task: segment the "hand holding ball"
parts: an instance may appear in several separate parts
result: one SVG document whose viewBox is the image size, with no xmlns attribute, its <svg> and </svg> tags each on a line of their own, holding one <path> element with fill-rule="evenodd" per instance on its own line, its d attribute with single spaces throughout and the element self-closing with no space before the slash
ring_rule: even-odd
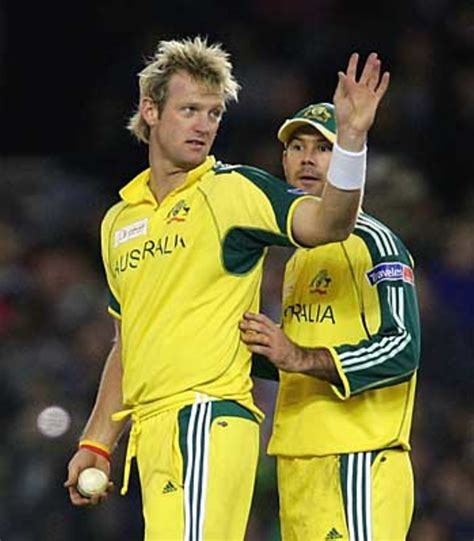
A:
<svg viewBox="0 0 474 541">
<path fill-rule="evenodd" d="M 89 498 L 93 496 L 97 496 L 103 494 L 107 489 L 109 480 L 106 474 L 98 468 L 91 467 L 83 470 L 79 475 L 77 485 L 78 492 L 83 496 Z"/>
</svg>

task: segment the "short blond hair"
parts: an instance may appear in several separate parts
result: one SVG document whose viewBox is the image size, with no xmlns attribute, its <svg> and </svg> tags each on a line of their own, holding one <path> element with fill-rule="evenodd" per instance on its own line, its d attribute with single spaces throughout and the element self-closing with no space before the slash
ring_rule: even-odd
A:
<svg viewBox="0 0 474 541">
<path fill-rule="evenodd" d="M 146 64 L 145 68 L 139 72 L 140 101 L 143 97 L 151 98 L 161 113 L 167 98 L 169 81 L 174 74 L 180 71 L 186 72 L 195 80 L 209 87 L 222 89 L 225 103 L 232 100 L 237 101 L 240 86 L 232 74 L 232 65 L 230 61 L 230 56 L 218 43 L 209 45 L 206 38 L 198 36 L 193 39 L 173 40 L 159 42 L 154 55 Z M 150 129 L 138 109 L 129 120 L 127 129 L 132 132 L 137 139 L 145 143 L 149 142 Z"/>
</svg>

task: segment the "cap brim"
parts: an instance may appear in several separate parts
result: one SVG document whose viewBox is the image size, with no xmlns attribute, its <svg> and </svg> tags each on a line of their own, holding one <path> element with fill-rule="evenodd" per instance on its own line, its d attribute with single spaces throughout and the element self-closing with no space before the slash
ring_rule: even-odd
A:
<svg viewBox="0 0 474 541">
<path fill-rule="evenodd" d="M 278 139 L 283 143 L 287 143 L 289 139 L 295 130 L 306 125 L 308 125 L 312 127 L 318 131 L 327 139 L 333 144 L 336 140 L 336 134 L 327 129 L 324 125 L 307 119 L 302 118 L 300 119 L 290 119 L 286 120 L 280 128 L 277 135 Z"/>
</svg>

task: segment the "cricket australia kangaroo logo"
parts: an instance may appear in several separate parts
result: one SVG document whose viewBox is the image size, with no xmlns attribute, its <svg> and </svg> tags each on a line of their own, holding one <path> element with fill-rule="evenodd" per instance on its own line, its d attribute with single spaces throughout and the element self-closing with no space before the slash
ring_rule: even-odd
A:
<svg viewBox="0 0 474 541">
<path fill-rule="evenodd" d="M 188 215 L 191 208 L 186 204 L 185 200 L 180 200 L 169 212 L 166 217 L 166 223 L 177 222 L 182 222 L 186 221 Z"/>
<path fill-rule="evenodd" d="M 330 111 L 326 107 L 322 105 L 312 107 L 304 113 L 304 116 L 309 118 L 320 122 L 325 123 L 330 119 L 332 115 Z"/>
<path fill-rule="evenodd" d="M 322 269 L 324 270 L 319 271 L 317 275 L 313 279 L 309 285 L 311 293 L 317 293 L 321 295 L 326 295 L 329 289 L 332 279 L 326 269 Z"/>
</svg>

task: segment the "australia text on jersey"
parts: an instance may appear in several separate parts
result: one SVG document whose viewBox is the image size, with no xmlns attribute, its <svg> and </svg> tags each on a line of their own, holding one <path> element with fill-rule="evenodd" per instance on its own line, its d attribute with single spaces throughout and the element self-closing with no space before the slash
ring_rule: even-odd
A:
<svg viewBox="0 0 474 541">
<path fill-rule="evenodd" d="M 320 323 L 329 322 L 333 324 L 336 323 L 334 311 L 332 305 L 296 303 L 291 305 L 286 306 L 284 310 L 284 320 L 290 320 L 295 319 L 299 322 Z"/>
<path fill-rule="evenodd" d="M 112 268 L 115 276 L 126 271 L 128 269 L 137 269 L 147 258 L 152 258 L 171 255 L 180 249 L 186 248 L 186 243 L 184 237 L 178 234 L 166 235 L 155 240 L 149 239 L 144 242 L 139 246 L 127 251 L 119 256 L 112 264 Z"/>
</svg>

